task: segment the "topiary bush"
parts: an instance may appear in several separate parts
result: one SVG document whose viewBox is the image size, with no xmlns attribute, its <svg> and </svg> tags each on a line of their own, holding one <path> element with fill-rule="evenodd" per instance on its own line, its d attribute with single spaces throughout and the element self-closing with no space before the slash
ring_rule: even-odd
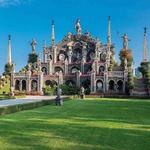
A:
<svg viewBox="0 0 150 150">
<path fill-rule="evenodd" d="M 56 87 L 52 87 L 46 86 L 43 88 L 44 95 L 50 96 L 55 95 L 56 95 Z"/>
<path fill-rule="evenodd" d="M 60 85 L 60 87 L 62 90 L 62 94 L 65 95 L 74 95 L 79 94 L 80 90 L 80 89 L 76 87 L 77 86 L 62 84 L 64 85 Z"/>
</svg>

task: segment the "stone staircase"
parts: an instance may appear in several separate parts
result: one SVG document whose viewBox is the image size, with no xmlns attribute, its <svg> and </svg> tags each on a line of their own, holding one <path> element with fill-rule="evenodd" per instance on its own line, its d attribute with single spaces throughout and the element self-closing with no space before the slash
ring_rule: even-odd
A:
<svg viewBox="0 0 150 150">
<path fill-rule="evenodd" d="M 147 86 L 145 82 L 145 79 L 141 78 L 139 79 L 135 79 L 134 82 L 134 86 L 133 93 L 131 94 L 135 95 L 144 96 L 148 96 L 149 95 L 148 92 Z"/>
</svg>

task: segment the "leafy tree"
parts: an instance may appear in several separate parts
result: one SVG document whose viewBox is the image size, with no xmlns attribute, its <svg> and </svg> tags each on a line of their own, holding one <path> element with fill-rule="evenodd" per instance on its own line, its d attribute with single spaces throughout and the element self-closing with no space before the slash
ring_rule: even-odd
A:
<svg viewBox="0 0 150 150">
<path fill-rule="evenodd" d="M 13 67 L 13 65 L 11 64 L 6 64 L 4 68 L 4 73 L 2 74 L 7 75 L 9 75 L 9 77 L 12 71 Z"/>
<path fill-rule="evenodd" d="M 140 73 L 141 72 L 143 77 L 146 81 L 147 87 L 150 88 L 150 62 L 142 62 L 140 67 L 139 68 Z"/>
<path fill-rule="evenodd" d="M 37 62 L 38 55 L 35 53 L 33 54 L 29 54 L 28 59 L 28 63 L 35 64 L 33 63 Z"/>
</svg>

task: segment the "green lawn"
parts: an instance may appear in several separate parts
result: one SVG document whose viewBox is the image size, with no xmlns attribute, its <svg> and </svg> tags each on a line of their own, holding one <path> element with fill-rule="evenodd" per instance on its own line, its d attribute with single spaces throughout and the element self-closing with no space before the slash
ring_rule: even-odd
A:
<svg viewBox="0 0 150 150">
<path fill-rule="evenodd" d="M 19 112 L 15 114 L 0 116 L 0 150 L 16 150 L 20 149 L 25 150 L 49 150 L 53 149 L 62 150 L 105 150 L 150 150 L 150 101 L 146 100 L 141 100 L 101 99 L 96 100 L 76 100 L 66 101 L 62 107 L 51 106 L 47 106 L 32 110 L 27 111 Z"/>
</svg>

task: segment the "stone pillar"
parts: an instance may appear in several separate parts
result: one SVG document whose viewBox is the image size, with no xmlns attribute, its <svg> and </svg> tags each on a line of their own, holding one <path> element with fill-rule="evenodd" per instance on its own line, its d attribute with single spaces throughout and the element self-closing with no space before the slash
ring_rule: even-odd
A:
<svg viewBox="0 0 150 150">
<path fill-rule="evenodd" d="M 43 89 L 42 91 L 43 83 L 43 74 L 41 70 L 39 73 L 38 71 L 38 93 L 41 95 L 43 95 Z"/>
<path fill-rule="evenodd" d="M 14 78 L 14 72 L 12 71 L 10 78 L 10 95 L 13 96 L 14 96 L 15 83 Z"/>
<path fill-rule="evenodd" d="M 95 71 L 92 71 L 91 76 L 91 93 L 96 93 L 96 84 L 95 79 L 96 81 L 96 75 Z"/>
<path fill-rule="evenodd" d="M 82 59 L 81 64 L 81 73 L 84 74 L 84 67 L 85 61 L 86 60 Z"/>
<path fill-rule="evenodd" d="M 58 75 L 58 84 L 61 85 L 63 84 L 63 74 L 61 70 Z"/>
<path fill-rule="evenodd" d="M 97 74 L 99 74 L 99 69 L 98 60 L 96 58 L 94 62 L 95 63 L 96 73 Z"/>
<path fill-rule="evenodd" d="M 27 93 L 30 93 L 31 91 L 31 67 L 32 66 L 28 65 L 27 78 Z"/>
<path fill-rule="evenodd" d="M 54 46 L 52 47 L 53 51 L 53 62 L 56 63 L 57 61 L 57 47 Z"/>
<path fill-rule="evenodd" d="M 68 73 L 68 60 L 66 58 L 65 63 L 65 75 L 69 74 Z"/>
<path fill-rule="evenodd" d="M 76 80 L 77 84 L 76 82 L 77 87 L 80 87 L 80 79 L 81 73 L 82 72 L 78 71 L 76 73 Z"/>
<path fill-rule="evenodd" d="M 69 65 L 71 63 L 72 55 L 72 51 L 71 48 L 68 52 L 68 59 Z"/>
<path fill-rule="evenodd" d="M 52 62 L 51 58 L 48 63 L 48 67 L 49 75 L 52 75 L 53 69 Z"/>
</svg>

